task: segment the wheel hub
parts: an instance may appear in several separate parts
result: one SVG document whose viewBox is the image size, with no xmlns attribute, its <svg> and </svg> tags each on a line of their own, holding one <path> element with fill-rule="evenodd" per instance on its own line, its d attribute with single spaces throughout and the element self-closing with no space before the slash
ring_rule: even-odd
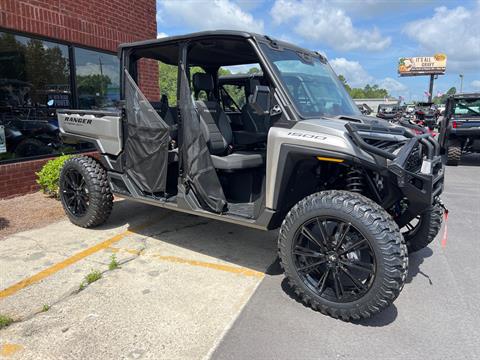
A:
<svg viewBox="0 0 480 360">
<path fill-rule="evenodd" d="M 371 285 L 375 274 L 375 261 L 373 252 L 366 238 L 351 224 L 335 218 L 322 218 L 318 217 L 304 223 L 297 234 L 294 250 L 297 270 L 304 283 L 320 296 L 334 302 L 344 302 L 353 301 L 361 297 Z"/>
</svg>

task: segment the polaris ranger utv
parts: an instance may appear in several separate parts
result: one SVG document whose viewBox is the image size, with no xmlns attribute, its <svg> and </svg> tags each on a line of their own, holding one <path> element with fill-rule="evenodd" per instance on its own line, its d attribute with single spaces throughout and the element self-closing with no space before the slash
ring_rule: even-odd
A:
<svg viewBox="0 0 480 360">
<path fill-rule="evenodd" d="M 280 228 L 278 242 L 279 256 L 289 284 L 304 303 L 321 312 L 344 320 L 366 318 L 389 306 L 401 292 L 407 275 L 408 253 L 421 249 L 433 240 L 440 228 L 442 211 L 439 198 L 443 188 L 443 170 L 437 142 L 427 134 L 415 136 L 409 129 L 362 115 L 325 59 L 322 55 L 266 36 L 236 31 L 212 31 L 120 45 L 121 73 L 121 102 L 117 111 L 58 110 L 61 133 L 65 141 L 89 141 L 96 144 L 101 160 L 78 156 L 67 161 L 62 169 L 60 183 L 61 200 L 68 216 L 73 223 L 83 227 L 94 227 L 106 221 L 111 211 L 113 195 L 169 209 L 264 230 Z M 139 62 L 146 58 L 178 66 L 177 103 L 173 108 L 164 95 L 160 103 L 149 102 L 137 86 Z M 262 70 L 261 77 L 251 77 L 244 106 L 225 113 L 226 98 L 219 93 L 219 68 L 256 63 Z"/>
<path fill-rule="evenodd" d="M 460 161 L 463 152 L 480 152 L 480 93 L 467 93 L 450 96 L 447 100 L 445 114 L 440 124 L 440 129 L 439 142 L 443 151 L 447 154 L 447 164 L 457 166 Z"/>
</svg>

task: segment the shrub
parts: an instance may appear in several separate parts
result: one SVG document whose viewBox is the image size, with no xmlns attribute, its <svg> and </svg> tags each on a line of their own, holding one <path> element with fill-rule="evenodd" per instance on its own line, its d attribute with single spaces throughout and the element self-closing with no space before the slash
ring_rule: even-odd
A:
<svg viewBox="0 0 480 360">
<path fill-rule="evenodd" d="M 65 161 L 72 157 L 71 155 L 63 155 L 49 161 L 44 165 L 40 171 L 36 173 L 37 177 L 37 183 L 40 185 L 43 192 L 51 196 L 58 198 L 59 194 L 59 179 L 61 170 Z"/>
</svg>

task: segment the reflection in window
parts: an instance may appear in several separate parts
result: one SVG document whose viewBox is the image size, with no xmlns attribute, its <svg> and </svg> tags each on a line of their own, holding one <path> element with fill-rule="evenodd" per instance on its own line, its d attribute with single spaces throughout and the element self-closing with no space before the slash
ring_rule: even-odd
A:
<svg viewBox="0 0 480 360">
<path fill-rule="evenodd" d="M 55 111 L 58 107 L 67 108 L 71 106 L 70 80 L 68 50 L 67 46 L 54 43 L 12 34 L 0 32 L 0 137 L 5 139 L 4 143 L 0 148 L 0 161 L 69 151 L 61 143 L 58 133 L 58 124 Z"/>
<path fill-rule="evenodd" d="M 78 96 L 78 104 L 80 109 L 98 109 L 113 108 L 119 99 L 119 61 L 116 56 L 93 51 L 79 48 L 75 48 L 76 83 Z"/>
</svg>

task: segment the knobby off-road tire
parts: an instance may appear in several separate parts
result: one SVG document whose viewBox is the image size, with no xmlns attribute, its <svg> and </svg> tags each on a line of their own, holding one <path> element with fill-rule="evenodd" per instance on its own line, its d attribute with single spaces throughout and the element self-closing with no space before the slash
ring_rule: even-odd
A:
<svg viewBox="0 0 480 360">
<path fill-rule="evenodd" d="M 289 284 L 303 303 L 327 315 L 345 320 L 367 318 L 385 309 L 396 299 L 403 287 L 407 275 L 408 261 L 406 245 L 397 225 L 389 214 L 377 204 L 364 196 L 350 192 L 333 190 L 316 193 L 305 198 L 296 204 L 287 215 L 281 227 L 279 237 L 279 256 Z M 370 258 L 374 260 L 368 271 L 372 271 L 363 281 L 360 276 L 365 263 L 360 262 Z M 318 235 L 328 240 L 320 247 L 305 240 Z M 332 254 L 327 248 L 334 249 L 340 247 L 336 255 L 322 256 L 321 251 Z M 352 279 L 350 286 L 346 281 L 350 281 L 344 269 L 357 278 L 357 284 Z M 343 277 L 342 287 L 336 285 L 341 272 Z M 317 270 L 312 271 L 312 266 L 327 260 L 327 264 L 317 265 Z M 343 297 L 338 298 L 337 290 L 343 290 Z M 306 271 L 311 271 L 308 276 L 303 275 Z M 322 233 L 321 226 L 328 231 Z M 324 265 L 323 275 L 319 275 Z M 363 241 L 362 249 L 358 244 Z M 334 267 L 340 268 L 335 272 Z M 299 238 L 302 242 L 299 247 Z M 333 221 L 327 219 L 338 219 Z"/>
<path fill-rule="evenodd" d="M 107 178 L 107 174 L 104 168 L 93 158 L 84 156 L 68 159 L 62 168 L 59 185 L 60 195 L 61 201 L 65 211 L 71 222 L 81 227 L 88 228 L 97 226 L 105 222 L 109 216 L 111 212 L 113 204 L 113 198 Z"/>
<path fill-rule="evenodd" d="M 434 240 L 441 228 L 443 211 L 440 205 L 436 204 L 419 216 L 415 225 L 411 228 L 406 227 L 407 231 L 402 232 L 408 249 L 408 253 L 414 253 L 426 247 Z"/>
<path fill-rule="evenodd" d="M 453 141 L 449 144 L 447 152 L 447 165 L 451 165 L 456 166 L 459 164 L 461 157 L 462 152 L 461 147 L 461 143 L 458 141 Z"/>
</svg>

